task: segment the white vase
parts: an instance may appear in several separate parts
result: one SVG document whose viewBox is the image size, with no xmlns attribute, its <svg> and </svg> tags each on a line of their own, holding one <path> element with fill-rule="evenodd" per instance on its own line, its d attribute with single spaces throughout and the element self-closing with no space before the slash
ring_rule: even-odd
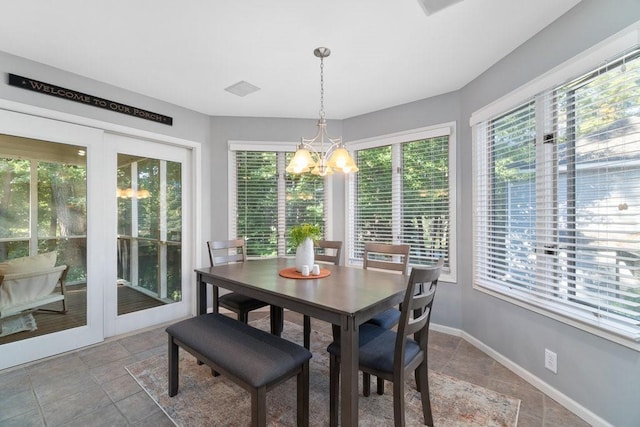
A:
<svg viewBox="0 0 640 427">
<path fill-rule="evenodd" d="M 307 238 L 297 247 L 296 252 L 295 265 L 298 272 L 302 272 L 302 266 L 307 265 L 310 271 L 313 266 L 314 262 L 314 242 L 309 238 Z"/>
</svg>

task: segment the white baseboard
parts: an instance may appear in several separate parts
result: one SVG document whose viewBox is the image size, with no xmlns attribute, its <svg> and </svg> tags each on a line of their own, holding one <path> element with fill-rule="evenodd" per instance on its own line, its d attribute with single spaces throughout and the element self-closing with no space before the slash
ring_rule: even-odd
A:
<svg viewBox="0 0 640 427">
<path fill-rule="evenodd" d="M 567 409 L 594 427 L 612 427 L 612 425 L 588 409 L 567 396 L 539 378 L 488 346 L 474 337 L 467 333 L 458 329 L 431 323 L 429 329 L 451 335 L 460 337 L 494 359 L 536 388 L 547 395 Z"/>
</svg>

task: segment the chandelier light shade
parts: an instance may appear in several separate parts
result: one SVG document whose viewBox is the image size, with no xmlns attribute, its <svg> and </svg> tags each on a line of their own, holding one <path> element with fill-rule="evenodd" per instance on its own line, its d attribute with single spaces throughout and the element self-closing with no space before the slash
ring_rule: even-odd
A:
<svg viewBox="0 0 640 427">
<path fill-rule="evenodd" d="M 324 106 L 324 64 L 323 60 L 331 54 L 330 49 L 324 47 L 320 47 L 314 50 L 314 55 L 320 58 L 320 117 L 317 125 L 318 129 L 316 134 L 312 139 L 301 138 L 301 142 L 297 148 L 296 153 L 285 170 L 289 173 L 298 174 L 310 172 L 313 174 L 322 176 L 331 175 L 336 170 L 345 173 L 357 172 L 358 168 L 342 142 L 341 137 L 335 138 L 330 138 L 327 133 Z"/>
</svg>

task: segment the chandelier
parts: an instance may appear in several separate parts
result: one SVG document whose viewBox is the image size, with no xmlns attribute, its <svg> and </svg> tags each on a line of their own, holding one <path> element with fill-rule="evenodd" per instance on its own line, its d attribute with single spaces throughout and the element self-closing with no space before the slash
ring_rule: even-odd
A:
<svg viewBox="0 0 640 427">
<path fill-rule="evenodd" d="M 320 117 L 317 124 L 318 130 L 315 136 L 311 139 L 301 138 L 301 142 L 298 146 L 294 156 L 285 170 L 289 173 L 298 174 L 309 172 L 316 175 L 324 176 L 333 174 L 334 169 L 344 173 L 357 172 L 358 168 L 343 143 L 341 137 L 333 139 L 328 136 L 326 129 L 327 124 L 325 119 L 324 104 L 324 75 L 323 71 L 324 65 L 323 60 L 330 55 L 331 51 L 325 47 L 319 47 L 314 50 L 314 55 L 320 58 Z"/>
</svg>

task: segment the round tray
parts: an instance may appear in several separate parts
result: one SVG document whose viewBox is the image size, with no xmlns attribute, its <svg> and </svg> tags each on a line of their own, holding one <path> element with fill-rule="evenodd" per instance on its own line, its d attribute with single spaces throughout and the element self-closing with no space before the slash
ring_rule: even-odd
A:
<svg viewBox="0 0 640 427">
<path fill-rule="evenodd" d="M 299 272 L 297 271 L 295 267 L 289 267 L 291 268 L 286 268 L 279 271 L 279 275 L 286 278 L 297 279 L 316 279 L 326 277 L 330 275 L 331 271 L 325 268 L 320 268 L 320 274 L 318 275 L 309 274 L 309 276 L 304 276 Z"/>
</svg>

